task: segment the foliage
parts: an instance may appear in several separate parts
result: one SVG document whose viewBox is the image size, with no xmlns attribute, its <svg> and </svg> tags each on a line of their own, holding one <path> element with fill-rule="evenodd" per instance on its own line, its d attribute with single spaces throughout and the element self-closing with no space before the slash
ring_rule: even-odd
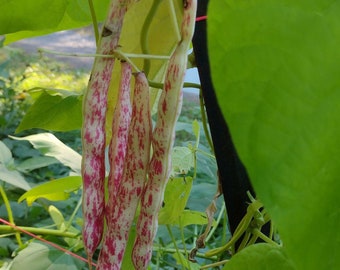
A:
<svg viewBox="0 0 340 270">
<path fill-rule="evenodd" d="M 0 19 L 0 34 L 6 34 L 6 38 L 5 43 L 13 42 L 20 39 L 49 33 L 83 26 L 91 24 L 92 20 L 90 12 L 88 8 L 88 1 L 84 0 L 71 1 L 63 0 L 55 0 L 51 1 L 43 0 L 39 0 L 32 2 L 28 2 L 24 0 L 18 0 L 14 1 L 1 1 L 1 9 L 6 11 Z M 93 1 L 98 18 L 102 20 L 106 14 L 106 9 L 109 2 L 108 0 L 96 0 Z"/>
<path fill-rule="evenodd" d="M 274 246 L 252 247 L 235 257 L 234 262 L 226 265 L 225 269 L 266 269 L 266 265 L 280 269 L 293 269 L 288 260 L 292 261 L 295 269 L 338 269 L 340 265 L 339 258 L 336 253 L 340 246 L 338 228 L 340 218 L 337 203 L 339 184 L 340 129 L 339 90 L 340 81 L 339 66 L 340 55 L 339 51 L 340 1 L 307 1 L 225 1 L 212 1 L 209 11 L 209 44 L 211 59 L 212 75 L 221 107 L 225 117 L 228 121 L 234 142 L 242 160 L 246 166 L 255 189 L 277 226 L 285 248 L 278 253 Z M 257 257 L 256 263 L 242 263 L 244 257 Z M 266 256 L 267 252 L 276 256 Z M 224 25 L 224 31 L 219 30 Z"/>
<path fill-rule="evenodd" d="M 5 198 L 1 196 L 0 218 L 10 220 L 11 215 L 16 226 L 23 226 L 26 231 L 43 235 L 45 239 L 85 258 L 80 233 L 82 223 L 80 207 L 80 176 L 69 176 L 79 174 L 80 166 L 80 155 L 63 143 L 66 142 L 79 152 L 80 148 L 79 131 L 66 133 L 54 132 L 56 136 L 43 130 L 33 129 L 37 127 L 48 129 L 44 122 L 45 116 L 40 110 L 50 111 L 49 104 L 42 102 L 45 106 L 37 106 L 45 94 L 54 97 L 81 96 L 81 91 L 84 87 L 87 74 L 68 71 L 67 67 L 45 58 L 39 60 L 24 55 L 20 52 L 7 47 L 6 52 L 11 51 L 10 60 L 2 71 L 10 71 L 13 79 L 7 81 L 6 87 L 13 87 L 13 94 L 2 101 L 15 103 L 17 94 L 26 93 L 22 101 L 27 103 L 25 108 L 15 105 L 12 112 L 16 116 L 7 122 L 11 129 L 4 129 L 1 145 L 1 186 L 5 189 L 9 202 L 9 208 L 6 207 Z M 171 269 L 177 264 L 189 264 L 182 254 L 191 250 L 195 239 L 207 222 L 204 212 L 215 192 L 216 186 L 216 167 L 213 157 L 208 156 L 209 148 L 199 144 L 198 138 L 205 140 L 201 127 L 198 103 L 185 103 L 181 119 L 176 131 L 182 134 L 179 138 L 174 156 L 174 165 L 173 178 L 167 188 L 168 197 L 161 213 L 163 221 L 154 247 L 155 255 L 152 260 L 152 266 L 157 265 L 163 269 Z M 61 268 L 86 269 L 86 264 L 47 244 L 31 240 L 31 237 L 24 233 L 20 235 L 19 242 L 14 232 L 8 225 L 0 225 L 1 237 L 0 269 L 20 269 L 24 264 L 36 269 L 44 269 L 48 266 Z M 226 223 L 219 229 L 219 223 L 215 221 L 213 232 L 226 231 Z M 36 111 L 36 121 L 25 120 L 30 111 Z M 58 130 L 59 121 L 50 121 L 50 129 Z M 13 137 L 13 135 L 19 124 L 25 128 Z M 6 181 L 4 170 L 15 176 Z M 211 263 L 212 259 L 199 259 L 200 264 Z M 128 256 L 124 261 L 124 267 L 131 268 Z M 212 234 L 210 238 L 219 239 L 223 240 L 218 233 Z M 68 119 L 63 116 L 63 123 L 67 128 Z M 178 239 L 182 239 L 177 245 L 178 252 L 173 243 Z M 191 189 L 196 190 L 194 196 L 189 196 Z M 199 122 L 190 123 L 197 117 Z M 61 110 L 68 110 L 67 106 L 61 108 Z M 184 190 L 179 187 L 185 187 L 185 196 L 183 197 Z M 132 247 L 133 243 L 129 243 L 128 249 Z M 194 167 L 196 176 L 193 180 Z M 172 219 L 168 219 L 171 212 Z M 183 157 L 183 152 L 188 157 Z M 54 78 L 53 82 L 48 78 Z M 186 174 L 182 175 L 184 169 Z M 62 143 L 58 138 L 63 139 Z M 40 122 L 40 126 L 35 125 Z M 193 116 L 192 111 L 196 112 Z"/>
<path fill-rule="evenodd" d="M 340 264 L 335 252 L 339 250 L 337 197 L 339 168 L 339 88 L 339 1 L 326 0 L 272 2 L 268 0 L 250 1 L 211 1 L 208 15 L 209 53 L 211 60 L 212 75 L 221 107 L 229 125 L 238 152 L 247 169 L 255 189 L 279 230 L 284 246 L 279 248 L 276 244 L 256 244 L 244 248 L 225 265 L 225 269 L 338 269 Z M 65 72 L 65 67 L 47 60 L 39 61 L 23 58 L 15 51 L 8 48 L 0 48 L 0 139 L 1 217 L 36 234 L 60 247 L 84 257 L 80 234 L 82 222 L 80 210 L 81 194 L 79 184 L 79 153 L 73 153 L 73 158 L 67 159 L 65 142 L 80 152 L 79 130 L 81 123 L 81 98 L 89 74 Z M 202 265 L 226 259 L 226 254 L 208 259 L 204 253 L 197 253 L 197 263 L 189 262 L 186 256 L 208 221 L 204 212 L 215 193 L 216 164 L 204 139 L 201 124 L 192 126 L 193 116 L 200 118 L 198 106 L 189 105 L 189 112 L 185 110 L 177 129 L 179 135 L 174 154 L 173 174 L 166 191 L 165 203 L 160 215 L 161 224 L 155 244 L 151 267 L 165 269 L 183 268 L 197 269 Z M 92 20 L 86 1 L 53 1 L 41 0 L 32 2 L 17 0 L 0 3 L 5 11 L 0 20 L 0 34 L 6 34 L 6 44 L 30 36 L 88 25 Z M 132 6 L 127 15 L 121 39 L 122 53 L 168 55 L 178 39 L 179 2 L 143 0 Z M 36 269 L 49 267 L 76 269 L 86 269 L 86 264 L 53 247 L 31 239 L 27 234 L 20 234 L 7 225 L 0 225 L 0 269 L 20 269 L 26 264 Z M 133 60 L 137 68 L 144 69 L 153 83 L 152 104 L 157 100 L 157 82 L 161 81 L 166 61 L 143 59 Z M 207 238 L 207 250 L 225 246 L 228 233 L 226 217 L 222 208 Z M 104 17 L 108 1 L 93 1 L 99 21 Z M 110 116 L 115 108 L 117 85 L 112 83 L 109 96 Z M 28 142 L 8 139 L 6 135 L 14 135 L 15 128 L 21 132 L 16 137 L 28 136 L 36 151 Z M 42 131 L 35 128 L 53 131 L 63 142 L 50 134 L 30 135 Z M 122 266 L 131 269 L 131 261 L 126 257 Z M 118 82 L 119 70 L 113 72 L 113 82 Z M 151 19 L 149 25 L 143 23 L 149 15 Z M 26 199 L 30 206 L 16 201 Z M 132 246 L 131 241 L 128 245 L 128 254 Z M 13 68 L 13 63 L 23 63 Z M 54 131 L 75 131 L 64 133 Z"/>
</svg>

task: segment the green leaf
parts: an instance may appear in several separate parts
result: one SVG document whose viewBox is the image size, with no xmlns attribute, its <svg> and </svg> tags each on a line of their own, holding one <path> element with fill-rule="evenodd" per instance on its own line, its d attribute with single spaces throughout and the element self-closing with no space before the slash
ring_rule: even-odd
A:
<svg viewBox="0 0 340 270">
<path fill-rule="evenodd" d="M 194 168 L 194 154 L 192 150 L 191 150 L 187 147 L 181 147 L 177 146 L 173 148 L 172 157 L 172 171 L 173 169 L 172 175 L 177 173 L 178 174 L 186 174 L 193 166 Z"/>
<path fill-rule="evenodd" d="M 51 133 L 41 133 L 37 134 L 19 138 L 20 137 L 8 136 L 11 138 L 17 140 L 28 140 L 32 144 L 34 148 L 40 151 L 44 155 L 53 157 L 59 160 L 63 164 L 70 167 L 74 172 L 80 175 L 81 167 L 81 156 L 76 152 L 72 149 L 64 144 Z"/>
<path fill-rule="evenodd" d="M 0 165 L 1 163 L 5 165 L 11 163 L 12 159 L 13 160 L 11 151 L 10 150 L 1 140 L 0 143 Z"/>
<path fill-rule="evenodd" d="M 53 157 L 43 156 L 36 156 L 26 159 L 22 162 L 16 165 L 16 168 L 18 171 L 25 172 L 31 171 L 36 169 L 48 166 L 52 164 L 58 163 L 59 161 Z"/>
<path fill-rule="evenodd" d="M 62 19 L 64 15 L 64 11 L 67 5 L 68 0 L 52 0 L 48 1 L 44 0 L 35 0 L 34 3 L 23 0 L 16 0 L 14 1 L 1 1 L 0 4 L 1 10 L 5 11 L 1 17 L 0 29 L 0 33 L 3 34 L 11 33 L 26 30 L 37 30 L 42 28 L 42 26 L 47 29 L 55 27 Z"/>
<path fill-rule="evenodd" d="M 44 198 L 53 201 L 65 200 L 69 197 L 71 192 L 77 191 L 82 185 L 82 180 L 80 176 L 71 176 L 67 177 L 54 180 L 50 181 L 34 187 L 22 195 L 18 200 L 20 202 L 26 199 L 29 206 L 38 198 Z"/>
<path fill-rule="evenodd" d="M 25 190 L 29 190 L 31 188 L 27 181 L 25 179 L 17 170 L 14 166 L 14 162 L 11 151 L 10 150 L 1 140 L 0 143 L 0 180 Z"/>
<path fill-rule="evenodd" d="M 263 243 L 252 245 L 242 250 L 234 256 L 233 256 L 231 260 L 225 264 L 223 270 L 270 270 L 274 269 L 279 270 L 292 270 L 296 269 L 285 253 L 283 249 L 269 244 Z"/>
<path fill-rule="evenodd" d="M 61 229 L 62 225 L 64 225 L 65 221 L 65 220 L 62 213 L 53 205 L 51 205 L 48 207 L 48 211 L 53 221 L 59 230 Z"/>
<path fill-rule="evenodd" d="M 63 251 L 58 250 L 50 246 L 44 245 L 46 244 L 32 242 L 13 259 L 13 263 L 10 269 L 13 270 L 20 270 L 30 268 L 28 269 L 41 270 L 76 270 L 85 268 L 85 263 L 81 261 L 77 258 L 75 258 L 68 254 Z"/>
<path fill-rule="evenodd" d="M 0 164 L 0 180 L 8 183 L 12 185 L 20 188 L 24 190 L 28 190 L 31 188 L 27 181 L 25 179 L 18 171 L 10 170 L 5 166 L 2 164 Z"/>
<path fill-rule="evenodd" d="M 197 211 L 188 210 L 184 210 L 180 215 L 178 219 L 178 223 L 177 224 L 184 227 L 190 225 L 194 224 L 197 225 L 204 225 L 208 223 L 208 219 L 206 215 L 206 213 Z M 215 226 L 216 225 L 216 221 L 213 221 L 213 225 Z"/>
<path fill-rule="evenodd" d="M 209 9 L 208 40 L 212 77 L 222 111 L 229 124 L 233 140 L 241 159 L 246 167 L 257 194 L 268 210 L 278 228 L 288 256 L 293 260 L 298 270 L 311 269 L 340 269 L 340 258 L 337 254 L 340 244 L 338 229 L 340 222 L 340 214 L 338 204 L 340 185 L 339 179 L 340 171 L 340 71 L 339 67 L 340 57 L 340 1 L 326 0 L 294 1 L 241 1 L 223 0 L 211 2 Z"/>
<path fill-rule="evenodd" d="M 55 206 L 51 205 L 48 207 L 48 211 L 57 228 L 62 231 L 67 231 L 73 233 L 78 234 L 81 232 L 73 226 L 69 226 L 65 220 L 62 213 Z M 83 243 L 81 239 L 79 238 L 72 238 L 64 237 L 64 241 L 74 250 L 79 250 L 77 249 L 83 248 Z"/>
<path fill-rule="evenodd" d="M 12 1 L 0 1 L 0 9 L 4 11 L 0 19 L 0 35 L 7 34 L 5 42 L 7 44 L 23 38 L 31 37 L 45 34 L 62 30 L 86 26 L 92 23 L 88 2 L 87 0 L 75 0 L 71 1 L 65 0 L 37 0 L 33 1 L 19 0 L 14 0 Z M 95 10 L 99 21 L 103 20 L 106 15 L 109 0 L 94 0 Z"/>
<path fill-rule="evenodd" d="M 28 110 L 20 124 L 15 132 L 20 132 L 24 130 L 35 128 L 39 128 L 47 130 L 62 131 L 68 131 L 73 130 L 80 129 L 82 124 L 82 96 L 77 95 L 73 95 L 65 97 L 65 98 L 58 95 L 53 95 L 48 93 L 44 91 Z"/>
<path fill-rule="evenodd" d="M 164 206 L 160 209 L 158 220 L 159 224 L 175 224 L 178 222 L 178 218 L 181 214 L 185 207 L 191 190 L 193 181 L 192 177 L 179 178 L 170 178 L 165 191 L 164 198 L 163 203 L 164 201 Z"/>
</svg>

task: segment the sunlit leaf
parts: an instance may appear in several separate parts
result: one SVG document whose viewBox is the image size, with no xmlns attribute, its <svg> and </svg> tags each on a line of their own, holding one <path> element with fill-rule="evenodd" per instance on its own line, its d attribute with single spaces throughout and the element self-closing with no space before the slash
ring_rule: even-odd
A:
<svg viewBox="0 0 340 270">
<path fill-rule="evenodd" d="M 67 231 L 73 233 L 78 234 L 81 232 L 80 231 L 74 227 L 69 225 L 65 220 L 63 215 L 61 211 L 53 205 L 48 206 L 48 211 L 51 217 L 58 229 L 62 231 Z M 77 238 L 70 238 L 64 237 L 64 240 L 73 250 L 77 250 L 84 247 L 81 239 Z"/>
<path fill-rule="evenodd" d="M 40 151 L 44 155 L 53 157 L 59 160 L 63 164 L 70 167 L 72 170 L 80 175 L 81 163 L 81 156 L 76 152 L 72 149 L 64 144 L 51 133 L 41 133 L 39 134 L 31 135 L 24 137 L 20 137 L 9 136 L 13 139 L 20 140 L 28 140 L 33 146 L 35 148 Z"/>
<path fill-rule="evenodd" d="M 173 170 L 172 174 L 184 174 L 188 173 L 189 170 L 194 167 L 194 155 L 192 151 L 187 147 L 175 147 L 173 148 L 172 157 L 172 170 Z"/>
<path fill-rule="evenodd" d="M 184 210 L 180 215 L 177 221 L 176 225 L 179 225 L 184 227 L 186 226 L 195 224 L 196 225 L 204 225 L 208 223 L 208 219 L 205 213 L 203 212 L 188 210 Z M 211 222 L 214 226 L 216 225 L 216 221 Z"/>
<path fill-rule="evenodd" d="M 0 142 L 0 165 L 1 163 L 5 165 L 9 163 L 12 159 L 12 154 L 9 148 L 1 141 Z"/>
<path fill-rule="evenodd" d="M 67 131 L 79 129 L 81 128 L 82 120 L 82 97 L 78 95 L 73 96 L 69 96 L 65 98 L 58 95 L 51 95 L 44 91 L 28 110 L 20 124 L 15 132 L 20 132 L 24 130 L 35 128 L 39 128 L 47 130 L 62 131 Z"/>
<path fill-rule="evenodd" d="M 288 256 L 293 260 L 298 270 L 311 269 L 336 269 L 340 267 L 340 257 L 336 254 L 340 248 L 338 228 L 340 223 L 340 215 L 338 203 L 340 184 L 339 178 L 340 172 L 340 71 L 339 67 L 340 59 L 340 1 L 326 0 L 294 1 L 242 1 L 223 0 L 211 2 L 209 9 L 208 38 L 212 77 L 222 111 L 227 121 L 238 152 L 246 167 L 257 194 L 271 215 L 278 228 Z"/>
<path fill-rule="evenodd" d="M 14 162 L 11 151 L 10 150 L 1 140 L 0 143 L 0 180 L 8 183 L 12 185 L 20 188 L 25 190 L 29 190 L 30 186 L 23 176 L 17 171 L 15 167 Z"/>
<path fill-rule="evenodd" d="M 61 226 L 64 224 L 65 220 L 62 213 L 53 205 L 51 205 L 48 207 L 48 211 L 53 221 L 56 225 L 58 229 L 61 229 Z"/>
<path fill-rule="evenodd" d="M 19 172 L 14 170 L 10 170 L 5 166 L 2 164 L 0 164 L 0 180 L 8 183 L 12 185 L 20 188 L 24 190 L 28 190 L 31 188 L 27 181 L 25 179 Z"/>
<path fill-rule="evenodd" d="M 44 198 L 53 201 L 65 200 L 69 198 L 71 192 L 77 191 L 82 185 L 82 180 L 80 176 L 70 176 L 68 177 L 62 178 L 44 183 L 34 187 L 22 195 L 18 200 L 20 202 L 26 199 L 28 205 L 30 206 L 36 199 L 40 198 Z"/>
<path fill-rule="evenodd" d="M 159 224 L 174 224 L 178 222 L 178 218 L 181 214 L 185 207 L 191 190 L 193 181 L 192 177 L 187 177 L 183 178 L 178 177 L 174 178 L 171 178 L 167 184 L 164 196 L 164 205 L 161 209 L 159 213 L 159 219 L 158 217 Z"/>
</svg>

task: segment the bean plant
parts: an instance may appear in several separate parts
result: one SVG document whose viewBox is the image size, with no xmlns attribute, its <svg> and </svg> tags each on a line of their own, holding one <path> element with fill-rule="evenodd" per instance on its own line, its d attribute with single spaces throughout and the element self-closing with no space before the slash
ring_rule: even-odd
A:
<svg viewBox="0 0 340 270">
<path fill-rule="evenodd" d="M 0 19 L 0 34 L 4 36 L 2 47 L 20 39 L 89 25 L 93 26 L 97 49 L 93 54 L 69 53 L 45 50 L 43 43 L 39 51 L 44 55 L 55 54 L 73 57 L 94 57 L 94 68 L 82 90 L 75 86 L 45 85 L 39 78 L 22 93 L 26 76 L 15 82 L 9 74 L 8 58 L 0 58 L 1 132 L 0 151 L 0 244 L 0 269 L 63 269 L 191 269 L 338 269 L 340 265 L 337 253 L 339 249 L 337 192 L 339 185 L 339 84 L 340 2 L 329 0 L 295 1 L 198 1 L 197 14 L 186 17 L 186 9 L 197 1 L 168 0 L 110 1 L 30 1 L 16 0 L 2 3 L 3 14 Z M 165 97 L 175 79 L 166 72 L 172 68 L 172 75 L 186 67 L 187 55 L 190 67 L 197 65 L 202 85 L 195 82 L 179 82 L 178 92 L 187 87 L 195 87 L 200 94 L 199 109 L 198 119 L 183 111 L 176 124 L 180 98 L 173 96 L 169 100 Z M 133 190 L 133 183 L 128 176 L 138 164 L 132 153 L 144 150 L 141 137 L 146 145 L 152 145 L 142 159 L 140 189 Z M 143 104 L 148 108 L 142 127 L 155 126 L 149 142 L 148 131 L 136 131 L 134 110 Z M 113 168 L 118 164 L 113 153 L 121 141 L 131 143 L 121 161 L 121 182 L 115 178 Z M 144 192 L 143 177 L 146 182 L 159 173 L 159 168 L 167 168 L 162 181 L 149 182 L 154 188 Z M 142 75 L 148 94 L 139 102 L 137 80 Z M 183 25 L 194 21 L 193 54 L 189 56 L 191 36 Z M 240 191 L 240 204 L 234 206 L 228 196 L 230 190 Z M 23 118 L 2 106 L 7 104 L 25 111 Z M 235 179 L 241 176 L 247 188 L 235 189 Z M 131 95 L 123 102 L 121 92 L 124 82 Z M 124 141 L 120 131 L 121 123 L 129 123 Z M 66 140 L 67 133 L 78 139 L 76 145 Z M 119 116 L 124 104 L 133 112 Z M 176 52 L 184 39 L 186 44 L 181 52 Z M 224 155 L 231 163 L 222 163 Z M 168 105 L 175 108 L 170 115 Z M 127 199 L 133 193 L 135 201 Z M 157 207 L 151 207 L 157 197 Z M 131 114 L 131 120 L 123 119 Z M 222 119 L 222 125 L 214 125 Z"/>
</svg>

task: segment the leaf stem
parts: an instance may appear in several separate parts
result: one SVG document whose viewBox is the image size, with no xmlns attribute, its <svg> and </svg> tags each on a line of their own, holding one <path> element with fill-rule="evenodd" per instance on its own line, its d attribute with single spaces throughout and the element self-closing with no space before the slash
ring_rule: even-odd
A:
<svg viewBox="0 0 340 270">
<path fill-rule="evenodd" d="M 224 260 L 210 264 L 202 266 L 202 267 L 199 268 L 201 269 L 212 269 L 213 267 L 217 267 L 223 265 L 229 261 L 228 259 L 226 260 Z"/>
<path fill-rule="evenodd" d="M 9 222 L 13 224 L 14 224 L 13 212 L 12 212 L 10 204 L 7 196 L 2 186 L 0 186 L 0 193 L 2 197 L 8 214 Z M 18 243 L 21 248 L 23 247 L 23 244 L 21 238 L 20 233 L 16 232 L 15 235 L 16 239 Z"/>
<path fill-rule="evenodd" d="M 68 221 L 66 225 L 65 231 L 67 231 L 71 226 L 74 218 L 82 204 L 82 199 L 83 195 L 81 195 L 80 199 L 78 201 L 77 205 L 74 210 Z"/>
<path fill-rule="evenodd" d="M 92 0 L 88 0 L 88 2 L 89 6 L 92 19 L 94 32 L 95 36 L 96 44 L 98 47 L 99 39 L 99 35 L 98 24 L 95 11 L 94 7 L 93 2 Z"/>
<path fill-rule="evenodd" d="M 124 57 L 133 58 L 140 58 L 145 59 L 145 58 L 149 59 L 160 60 L 169 60 L 170 56 L 165 55 L 161 55 L 141 54 L 127 53 L 123 52 L 120 50 L 114 50 L 113 54 L 108 55 L 92 53 L 88 54 L 89 53 L 79 53 L 67 52 L 63 52 L 42 48 L 38 48 L 37 52 L 42 53 L 52 54 L 71 57 L 92 57 L 113 58 L 119 58 L 123 55 Z"/>
<path fill-rule="evenodd" d="M 179 217 L 179 221 L 180 227 L 181 237 L 183 248 L 184 248 L 185 256 L 188 257 L 188 252 L 186 246 L 184 234 L 184 228 L 182 224 L 181 217 L 180 215 Z M 189 262 L 188 266 L 189 264 L 189 270 L 191 270 L 191 266 Z"/>
<path fill-rule="evenodd" d="M 275 242 L 260 231 L 260 230 L 256 228 L 252 230 L 252 233 L 263 240 L 268 243 L 276 246 L 281 246 Z"/>
<path fill-rule="evenodd" d="M 204 101 L 202 93 L 202 89 L 200 88 L 199 98 L 200 104 L 200 108 L 202 120 L 203 127 L 205 135 L 209 145 L 212 152 L 213 154 L 214 152 L 214 148 L 210 132 L 209 133 L 208 122 L 205 108 Z"/>
<path fill-rule="evenodd" d="M 217 158 L 215 156 L 204 151 L 198 148 L 196 151 L 202 154 L 203 155 L 204 155 L 214 160 Z"/>
<path fill-rule="evenodd" d="M 169 8 L 172 21 L 173 26 L 173 30 L 174 29 L 176 33 L 175 32 L 178 41 L 180 41 L 181 37 L 179 26 L 177 20 L 176 12 L 175 9 L 174 5 L 173 0 L 169 0 L 168 2 L 169 4 Z"/>
<path fill-rule="evenodd" d="M 149 53 L 149 48 L 148 39 L 150 26 L 152 21 L 161 1 L 157 0 L 154 0 L 152 4 L 151 8 L 145 19 L 143 26 L 142 26 L 140 42 L 141 44 L 141 49 L 144 55 Z M 143 70 L 147 76 L 148 76 L 150 69 L 150 58 L 144 58 L 143 69 Z"/>
<path fill-rule="evenodd" d="M 153 251 L 157 252 L 161 251 L 167 253 L 177 253 L 177 252 L 181 253 L 185 255 L 186 254 L 184 249 L 180 249 L 176 250 L 175 248 L 167 248 L 154 245 L 153 247 Z M 196 256 L 200 258 L 208 259 L 214 261 L 216 261 L 218 258 L 215 256 L 208 257 L 203 253 L 197 253 Z"/>
<path fill-rule="evenodd" d="M 179 254 L 180 253 L 177 245 L 176 240 L 172 232 L 169 224 L 167 224 L 166 227 L 170 236 L 174 246 L 177 254 Z M 181 256 L 179 256 L 179 258 L 181 262 L 182 266 L 184 266 L 184 263 Z"/>
<path fill-rule="evenodd" d="M 151 81 L 149 81 L 149 86 L 155 88 L 159 89 L 163 89 L 164 84 L 159 82 Z M 183 88 L 200 88 L 200 85 L 196 83 L 186 82 L 185 82 L 183 86 Z"/>
<path fill-rule="evenodd" d="M 22 233 L 28 232 L 39 235 L 51 235 L 65 237 L 72 238 L 76 238 L 80 235 L 78 234 L 72 233 L 59 230 L 47 229 L 30 227 L 20 226 L 16 226 L 14 227 L 10 225 L 0 225 L 0 232 L 3 233 L 11 233 L 24 232 Z M 1 219 L 0 220 L 2 222 L 5 220 Z"/>
</svg>

